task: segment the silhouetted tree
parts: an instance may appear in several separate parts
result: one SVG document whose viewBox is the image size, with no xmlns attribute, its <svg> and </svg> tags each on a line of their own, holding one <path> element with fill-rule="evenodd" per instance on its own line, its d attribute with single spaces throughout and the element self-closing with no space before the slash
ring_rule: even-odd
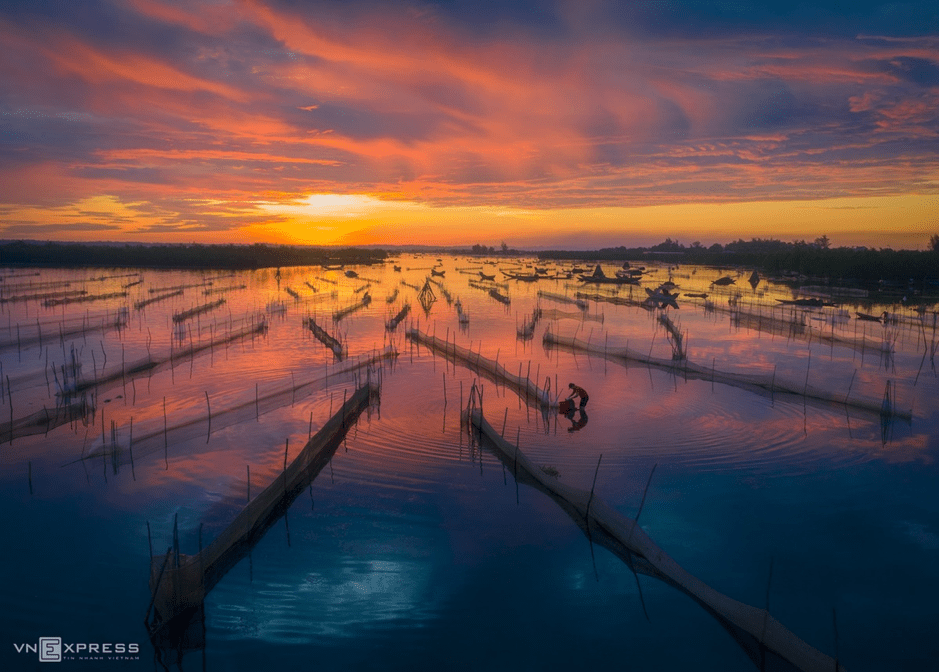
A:
<svg viewBox="0 0 939 672">
<path fill-rule="evenodd" d="M 939 234 L 933 234 L 930 239 L 930 249 L 935 252 L 939 252 Z"/>
</svg>

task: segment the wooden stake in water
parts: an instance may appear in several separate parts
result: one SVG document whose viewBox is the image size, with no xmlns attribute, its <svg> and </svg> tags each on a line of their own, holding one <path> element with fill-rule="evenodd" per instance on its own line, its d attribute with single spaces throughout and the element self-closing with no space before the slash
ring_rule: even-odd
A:
<svg viewBox="0 0 939 672">
<path fill-rule="evenodd" d="M 206 390 L 205 392 L 206 402 L 207 403 L 208 423 L 207 438 L 206 443 L 208 444 L 210 439 L 211 431 L 211 410 L 209 396 Z"/>
<path fill-rule="evenodd" d="M 136 482 L 134 461 L 132 448 L 133 446 L 133 416 L 130 420 L 129 437 L 128 446 L 129 450 L 129 454 L 132 472 L 132 478 Z"/>
<path fill-rule="evenodd" d="M 586 508 L 585 517 L 589 531 L 589 522 L 590 508 L 594 495 L 594 491 L 601 461 L 602 461 L 602 454 L 600 454 L 596 468 L 591 489 L 590 494 Z"/>
<path fill-rule="evenodd" d="M 9 400 L 10 412 L 10 427 L 9 442 L 12 447 L 14 435 L 13 429 L 14 415 L 12 397 L 9 375 L 6 376 L 7 390 L 7 395 Z"/>
<path fill-rule="evenodd" d="M 164 451 L 165 467 L 168 471 L 168 447 L 167 424 L 166 399 L 164 395 L 163 400 L 164 431 Z"/>
<path fill-rule="evenodd" d="M 850 395 L 851 390 L 853 386 L 853 382 L 854 382 L 857 371 L 857 369 L 856 368 L 852 375 L 851 381 L 850 381 L 848 390 L 843 403 L 847 404 L 848 399 Z"/>
<path fill-rule="evenodd" d="M 652 468 L 644 490 L 643 494 L 638 511 L 634 520 L 637 523 L 643 509 L 649 487 L 650 487 L 653 475 L 655 470 L 657 466 L 657 463 L 655 463 Z"/>
</svg>

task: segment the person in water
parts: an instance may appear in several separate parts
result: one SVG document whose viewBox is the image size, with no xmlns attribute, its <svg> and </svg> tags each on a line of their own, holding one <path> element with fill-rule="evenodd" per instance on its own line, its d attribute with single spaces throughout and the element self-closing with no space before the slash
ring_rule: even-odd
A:
<svg viewBox="0 0 939 672">
<path fill-rule="evenodd" d="M 568 398 L 571 399 L 576 396 L 580 398 L 579 408 L 582 409 L 585 407 L 589 399 L 587 392 L 582 388 L 578 386 L 573 383 L 569 383 L 569 387 L 572 391 Z"/>
</svg>

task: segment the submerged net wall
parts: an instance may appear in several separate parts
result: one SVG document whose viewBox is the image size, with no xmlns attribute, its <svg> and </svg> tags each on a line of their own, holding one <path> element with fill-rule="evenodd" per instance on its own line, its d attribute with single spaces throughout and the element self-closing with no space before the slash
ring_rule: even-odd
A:
<svg viewBox="0 0 939 672">
<path fill-rule="evenodd" d="M 409 313 L 411 308 L 410 303 L 406 303 L 397 314 L 388 321 L 385 326 L 386 330 L 390 331 L 394 331 L 400 323 Z"/>
<path fill-rule="evenodd" d="M 92 391 L 97 394 L 114 386 L 134 381 L 138 378 L 149 376 L 165 368 L 172 368 L 182 361 L 193 358 L 198 354 L 244 338 L 262 334 L 266 331 L 267 325 L 264 321 L 214 339 L 171 351 L 169 356 L 149 357 L 130 363 L 121 363 L 120 367 L 115 366 L 106 373 L 103 366 L 100 371 L 96 369 L 91 377 L 83 377 L 81 364 L 75 359 L 74 346 L 72 350 L 72 363 L 62 364 L 59 369 L 52 368 L 53 378 L 57 388 L 55 408 L 41 410 L 19 418 L 15 417 L 13 400 L 8 397 L 10 409 L 9 420 L 0 424 L 0 441 L 10 441 L 14 438 L 48 432 L 64 424 L 85 416 L 94 409 L 94 404 L 85 398 Z M 48 369 L 43 372 L 48 379 Z"/>
<path fill-rule="evenodd" d="M 337 322 L 350 314 L 368 306 L 371 301 L 371 295 L 366 292 L 360 301 L 347 307 L 338 310 L 333 313 L 333 319 Z"/>
<path fill-rule="evenodd" d="M 333 455 L 346 433 L 373 398 L 378 398 L 379 392 L 377 385 L 368 384 L 356 390 L 346 402 L 309 441 L 293 461 L 268 487 L 255 497 L 214 541 L 194 556 L 181 555 L 176 541 L 163 555 L 151 556 L 150 572 L 151 604 L 148 608 L 146 618 L 151 633 L 168 624 L 178 616 L 191 613 L 202 605 L 207 594 L 230 569 L 235 566 L 285 512 L 300 493 L 311 483 Z M 149 622 L 151 608 L 154 612 L 153 622 Z"/>
<path fill-rule="evenodd" d="M 382 350 L 367 354 L 332 367 L 328 366 L 317 375 L 300 382 L 293 377 L 272 389 L 245 390 L 242 400 L 223 407 L 215 406 L 210 408 L 207 401 L 194 400 L 190 407 L 197 410 L 203 402 L 205 412 L 200 412 L 182 420 L 158 418 L 122 427 L 97 439 L 85 455 L 67 464 L 73 464 L 83 460 L 106 460 L 115 471 L 121 466 L 133 465 L 133 461 L 204 436 L 207 442 L 212 433 L 241 423 L 256 420 L 268 413 L 304 400 L 316 392 L 341 382 L 352 382 L 357 384 L 366 369 L 365 377 L 371 377 L 367 371 L 397 357 L 397 352 L 391 345 Z"/>
<path fill-rule="evenodd" d="M 560 303 L 572 304 L 575 305 L 582 310 L 586 310 L 588 306 L 587 302 L 585 300 L 542 290 L 539 290 L 537 294 L 539 298 L 545 298 Z"/>
<path fill-rule="evenodd" d="M 9 337 L 0 341 L 0 350 L 16 348 L 20 349 L 38 344 L 41 348 L 43 344 L 58 342 L 64 346 L 64 339 L 100 331 L 104 332 L 114 329 L 120 329 L 128 324 L 128 314 L 126 310 L 119 311 L 95 318 L 85 319 L 80 324 L 74 320 L 42 323 L 38 321 L 21 325 L 17 323 L 14 330 L 12 326 L 7 329 Z"/>
<path fill-rule="evenodd" d="M 322 343 L 333 352 L 337 359 L 341 359 L 344 353 L 342 343 L 336 338 L 331 335 L 319 325 L 315 321 L 312 317 L 308 317 L 305 321 L 313 335 Z"/>
<path fill-rule="evenodd" d="M 793 309 L 783 306 L 772 308 L 776 310 L 791 310 L 789 316 L 765 315 L 761 310 L 755 313 L 732 306 L 726 309 L 711 306 L 711 309 L 730 313 L 731 323 L 738 328 L 751 329 L 788 338 L 819 342 L 835 346 L 848 347 L 860 352 L 883 352 L 884 341 L 874 341 L 867 338 L 864 334 L 850 338 L 834 334 L 834 320 L 829 331 L 812 328 L 805 322 L 805 310 Z"/>
<path fill-rule="evenodd" d="M 849 397 L 850 393 L 844 397 L 818 388 L 776 379 L 775 375 L 732 373 L 709 368 L 693 363 L 686 358 L 681 360 L 669 360 L 657 358 L 625 348 L 611 348 L 593 345 L 572 337 L 565 337 L 554 334 L 549 330 L 543 337 L 545 345 L 561 347 L 574 351 L 601 356 L 612 361 L 632 361 L 650 366 L 682 376 L 686 379 L 694 379 L 726 384 L 762 394 L 784 394 L 797 396 L 806 400 L 845 407 L 881 416 L 887 411 L 887 415 L 910 421 L 913 415 L 909 412 L 897 411 L 892 405 L 886 410 L 883 402 Z"/>
<path fill-rule="evenodd" d="M 145 375 L 150 375 L 167 366 L 174 366 L 177 361 L 181 361 L 207 351 L 241 339 L 265 333 L 268 325 L 263 319 L 256 323 L 239 330 L 199 343 L 194 343 L 171 351 L 169 355 L 161 358 L 148 357 L 130 364 L 123 364 L 120 370 L 115 369 L 110 374 L 105 374 L 102 367 L 101 373 L 91 378 L 78 380 L 72 389 L 64 388 L 62 396 L 94 389 L 100 390 L 122 381 Z"/>
<path fill-rule="evenodd" d="M 527 377 L 511 373 L 502 365 L 496 361 L 487 358 L 478 353 L 446 341 L 419 331 L 413 328 L 406 331 L 407 338 L 442 354 L 453 362 L 462 364 L 468 368 L 486 376 L 512 390 L 528 403 L 547 409 L 558 409 L 557 397 L 553 399 L 549 391 L 541 389 Z"/>
<path fill-rule="evenodd" d="M 517 482 L 529 485 L 543 492 L 556 501 L 585 532 L 589 539 L 606 547 L 623 560 L 632 570 L 660 579 L 687 594 L 713 615 L 741 646 L 754 663 L 765 669 L 811 672 L 844 672 L 845 668 L 834 659 L 811 646 L 785 627 L 767 611 L 737 601 L 712 588 L 683 568 L 649 537 L 636 521 L 626 517 L 590 491 L 575 488 L 562 483 L 533 463 L 515 446 L 505 440 L 485 419 L 479 409 L 468 412 L 466 419 L 494 450 L 507 469 L 512 471 Z"/>
<path fill-rule="evenodd" d="M 593 314 L 584 311 L 578 312 L 568 311 L 564 311 L 556 309 L 548 309 L 542 308 L 542 317 L 546 320 L 551 320 L 572 319 L 578 321 L 592 321 L 601 323 L 605 322 L 603 313 Z"/>
</svg>

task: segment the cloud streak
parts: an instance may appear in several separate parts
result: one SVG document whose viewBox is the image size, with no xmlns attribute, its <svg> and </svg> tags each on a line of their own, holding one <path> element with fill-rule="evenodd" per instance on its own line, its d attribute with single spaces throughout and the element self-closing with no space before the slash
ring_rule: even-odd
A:
<svg viewBox="0 0 939 672">
<path fill-rule="evenodd" d="M 503 3 L 481 19 L 463 4 L 361 4 L 138 0 L 131 3 L 91 2 L 80 16 L 29 2 L 0 14 L 0 36 L 5 46 L 0 79 L 0 202 L 22 214 L 6 235 L 21 235 L 26 210 L 34 214 L 37 232 L 68 231 L 70 203 L 105 196 L 146 211 L 138 233 L 236 232 L 253 226 L 286 222 L 266 204 L 303 202 L 314 194 L 349 194 L 449 208 L 486 206 L 538 210 L 920 194 L 936 194 L 939 167 L 939 37 L 877 5 L 844 18 L 861 33 L 843 34 L 821 20 L 822 29 L 806 30 L 812 16 L 833 18 L 836 10 L 823 6 L 814 14 L 780 8 L 749 13 L 696 9 L 697 33 L 681 13 L 635 8 L 632 3 L 558 4 L 548 13 L 541 3 Z M 41 207 L 66 218 L 50 230 Z M 922 15 L 935 28 L 935 12 L 923 4 Z M 133 231 L 131 223 L 115 220 L 121 231 Z"/>
</svg>

